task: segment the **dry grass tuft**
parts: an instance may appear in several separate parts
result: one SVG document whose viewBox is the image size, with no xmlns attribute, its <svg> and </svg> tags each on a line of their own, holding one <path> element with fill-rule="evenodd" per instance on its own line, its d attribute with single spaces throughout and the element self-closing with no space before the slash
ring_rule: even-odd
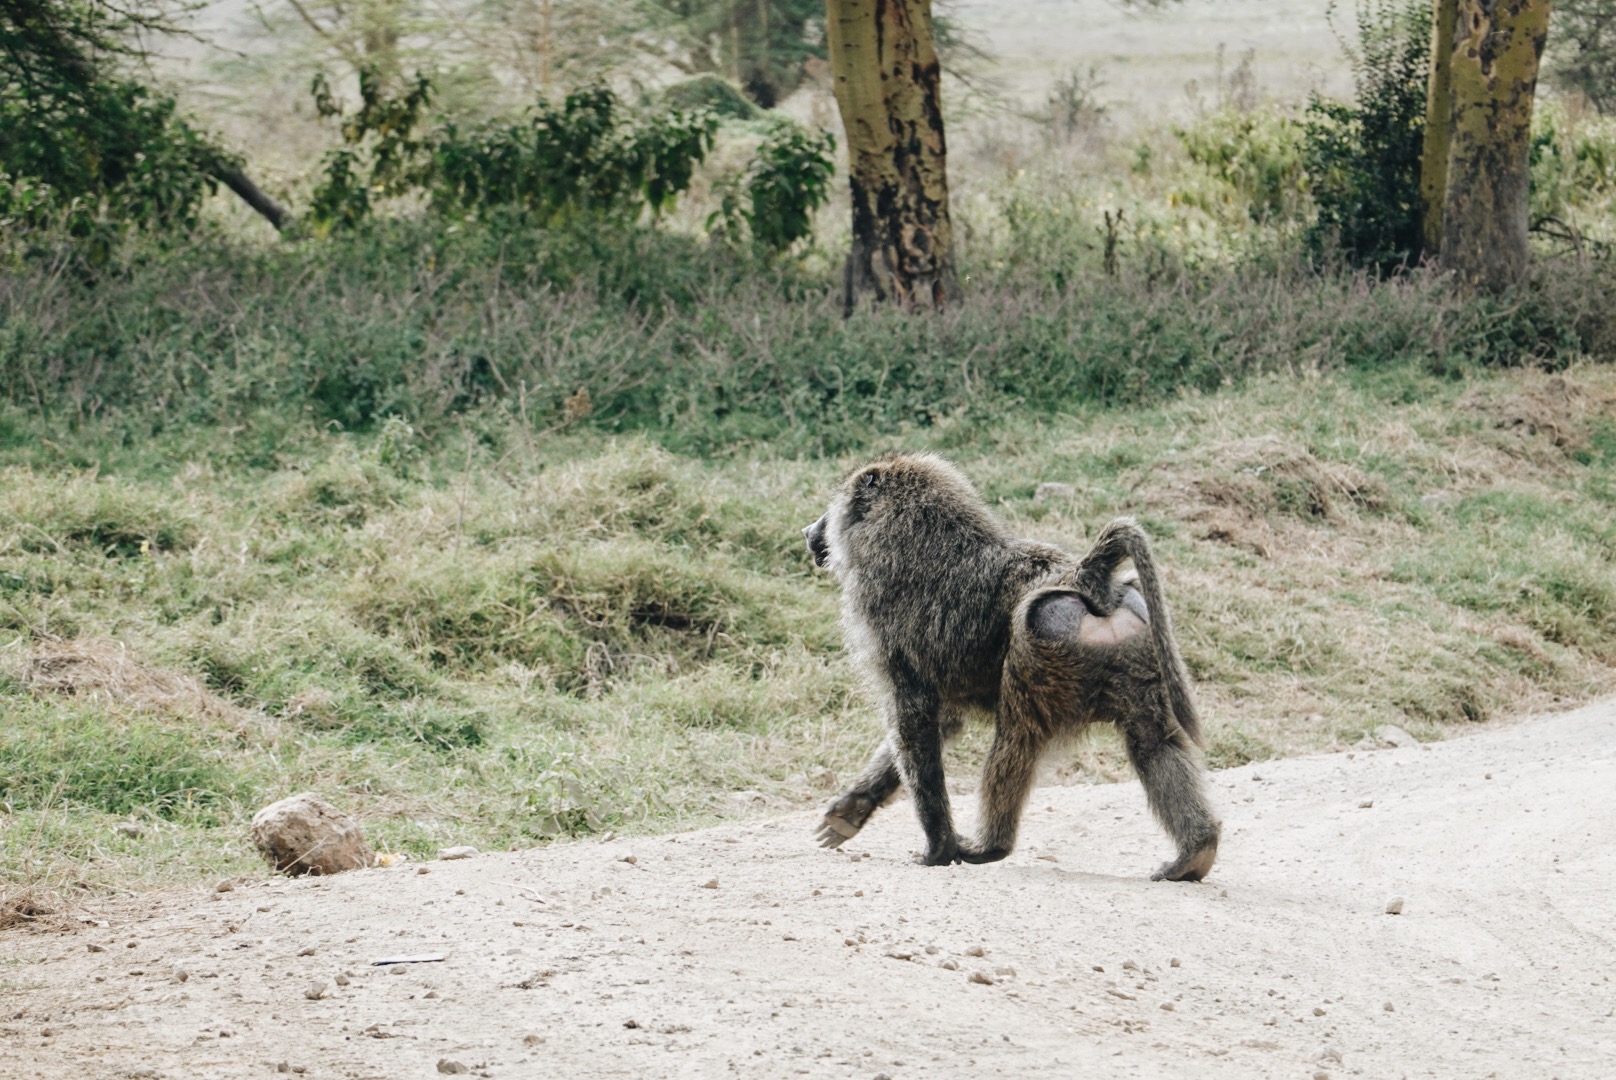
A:
<svg viewBox="0 0 1616 1080">
<path fill-rule="evenodd" d="M 189 675 L 149 665 L 133 657 L 123 643 L 103 637 L 41 642 L 26 650 L 16 663 L 16 679 L 30 690 L 123 705 L 174 719 L 221 724 L 238 733 L 258 727 L 259 717 L 218 696 Z"/>
<path fill-rule="evenodd" d="M 58 891 L 31 882 L 15 883 L 0 882 L 0 932 L 26 927 L 56 930 L 66 929 L 70 924 L 68 913 L 70 905 Z"/>
</svg>

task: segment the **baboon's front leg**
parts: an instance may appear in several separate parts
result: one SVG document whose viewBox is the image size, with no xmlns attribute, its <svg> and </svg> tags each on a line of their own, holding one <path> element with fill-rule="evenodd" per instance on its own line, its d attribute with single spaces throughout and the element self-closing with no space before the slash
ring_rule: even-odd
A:
<svg viewBox="0 0 1616 1080">
<path fill-rule="evenodd" d="M 927 848 L 919 860 L 924 865 L 946 865 L 959 861 L 959 842 L 953 826 L 943 767 L 944 726 L 937 700 L 926 692 L 903 686 L 900 682 L 893 703 L 892 727 L 896 764 L 904 785 L 908 789 L 927 840 Z"/>
<path fill-rule="evenodd" d="M 1001 716 L 985 765 L 979 799 L 979 810 L 976 843 L 961 847 L 960 856 L 967 863 L 986 863 L 1004 859 L 1015 847 L 1020 818 L 1035 778 L 1037 765 L 1043 748 L 1043 740 L 1025 723 L 1017 723 L 1017 716 Z"/>
<path fill-rule="evenodd" d="M 1202 767 L 1196 755 L 1185 746 L 1182 734 L 1167 735 L 1164 703 L 1158 715 L 1126 724 L 1123 731 L 1129 756 L 1144 785 L 1153 814 L 1176 842 L 1177 858 L 1160 866 L 1151 876 L 1152 880 L 1199 881 L 1209 872 L 1216 858 L 1221 828 L 1207 800 Z"/>
<path fill-rule="evenodd" d="M 877 748 L 869 763 L 847 791 L 835 799 L 826 810 L 816 835 L 822 847 L 837 848 L 857 834 L 876 809 L 890 800 L 900 786 L 901 780 L 896 763 L 896 752 L 893 739 L 890 734 Z"/>
</svg>

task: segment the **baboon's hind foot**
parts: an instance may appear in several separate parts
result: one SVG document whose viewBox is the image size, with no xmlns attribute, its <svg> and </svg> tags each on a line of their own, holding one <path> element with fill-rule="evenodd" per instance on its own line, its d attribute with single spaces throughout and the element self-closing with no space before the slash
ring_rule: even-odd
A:
<svg viewBox="0 0 1616 1080">
<path fill-rule="evenodd" d="M 1218 840 L 1215 836 L 1194 852 L 1181 853 L 1177 859 L 1163 864 L 1151 875 L 1151 881 L 1183 881 L 1194 882 L 1202 880 L 1209 872 L 1216 859 Z"/>
</svg>

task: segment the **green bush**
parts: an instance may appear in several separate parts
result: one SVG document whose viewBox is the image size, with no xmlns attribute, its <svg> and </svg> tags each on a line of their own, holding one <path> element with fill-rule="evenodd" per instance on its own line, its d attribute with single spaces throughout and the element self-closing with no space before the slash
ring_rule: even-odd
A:
<svg viewBox="0 0 1616 1080">
<path fill-rule="evenodd" d="M 1360 0 L 1358 7 L 1359 50 L 1349 53 L 1355 81 L 1355 101 L 1348 103 L 1315 99 L 1309 106 L 1305 129 L 1304 165 L 1316 207 L 1316 218 L 1308 232 L 1308 244 L 1316 254 L 1339 254 L 1354 266 L 1373 267 L 1384 274 L 1419 260 L 1423 244 L 1419 183 L 1430 45 L 1431 7 L 1425 0 Z"/>
</svg>

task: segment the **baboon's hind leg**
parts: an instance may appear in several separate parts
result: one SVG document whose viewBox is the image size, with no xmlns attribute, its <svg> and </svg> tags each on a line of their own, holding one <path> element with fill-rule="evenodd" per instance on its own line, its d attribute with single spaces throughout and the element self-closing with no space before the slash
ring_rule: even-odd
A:
<svg viewBox="0 0 1616 1080">
<path fill-rule="evenodd" d="M 816 836 L 822 847 L 837 848 L 860 831 L 872 813 L 894 795 L 901 783 L 892 739 L 890 734 L 878 747 L 865 769 L 846 792 L 836 798 L 825 811 Z"/>
<path fill-rule="evenodd" d="M 1037 766 L 1043 749 L 1043 741 L 1022 718 L 1013 714 L 1001 717 L 985 764 L 980 792 L 976 842 L 960 847 L 960 858 L 967 863 L 980 864 L 1004 859 L 1014 848 L 1021 816 L 1035 778 Z"/>
<path fill-rule="evenodd" d="M 1177 858 L 1160 866 L 1151 876 L 1152 880 L 1198 881 L 1205 877 L 1215 861 L 1220 835 L 1220 824 L 1212 812 L 1206 795 L 1203 770 L 1197 756 L 1183 744 L 1187 741 L 1180 733 L 1167 734 L 1164 710 L 1152 710 L 1149 719 L 1137 719 L 1122 726 L 1129 756 L 1144 785 L 1153 814 L 1172 837 L 1177 847 Z"/>
</svg>

